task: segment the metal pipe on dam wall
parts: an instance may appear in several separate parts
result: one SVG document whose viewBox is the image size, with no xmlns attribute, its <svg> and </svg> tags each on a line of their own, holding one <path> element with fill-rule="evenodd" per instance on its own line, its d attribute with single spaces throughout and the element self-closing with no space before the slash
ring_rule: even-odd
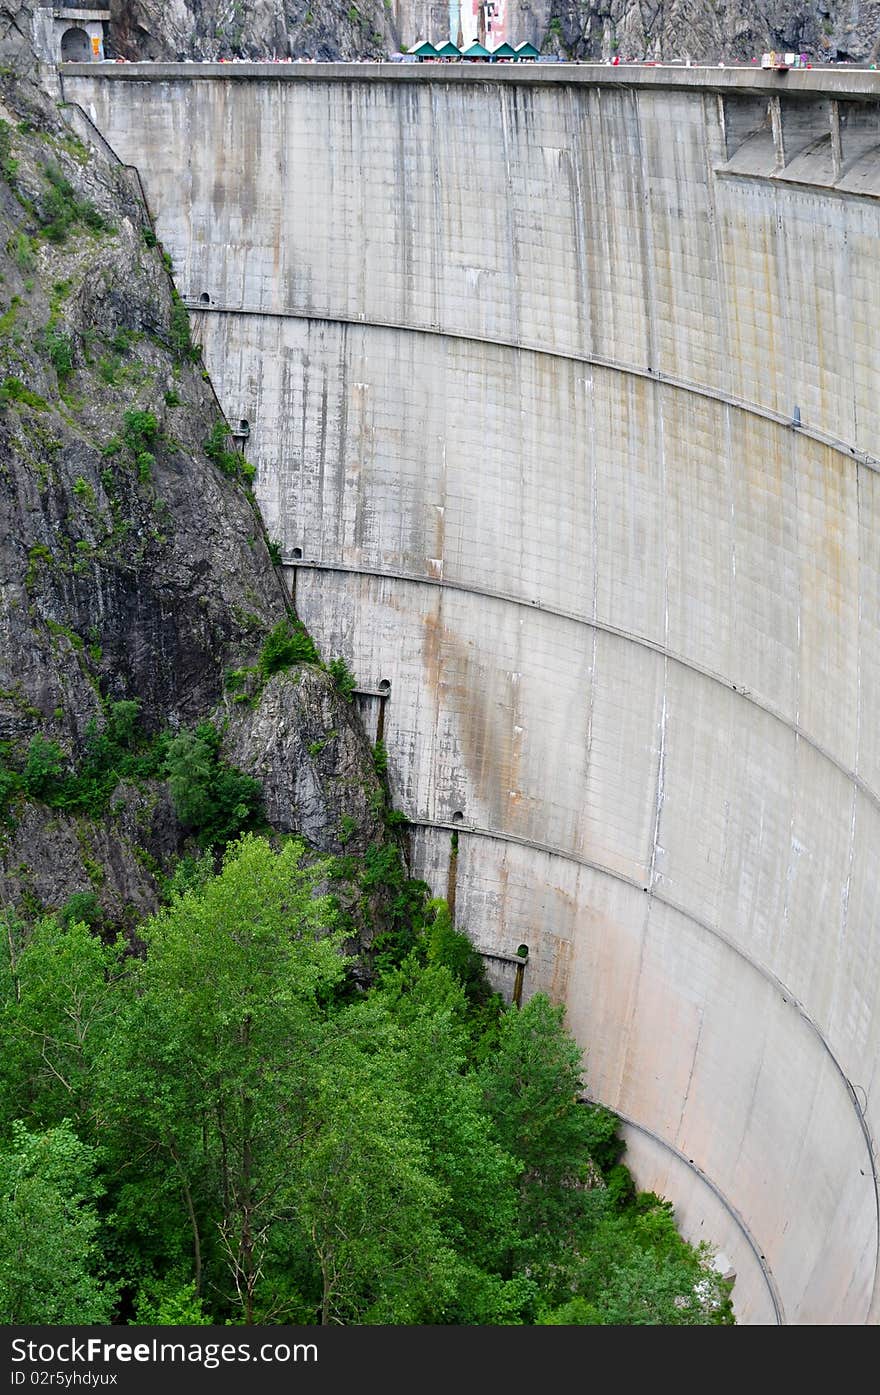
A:
<svg viewBox="0 0 880 1395">
<path fill-rule="evenodd" d="M 877 1074 L 880 1063 L 880 722 L 880 278 L 880 74 L 543 66 L 301 65 L 64 65 L 63 90 L 140 176 L 181 291 L 193 306 L 210 373 L 229 420 L 248 419 L 259 504 L 286 560 L 298 610 L 326 655 L 343 654 L 366 688 L 391 683 L 383 725 L 395 798 L 412 822 L 413 868 L 440 894 L 447 889 L 453 831 L 456 920 L 487 954 L 530 946 L 524 989 L 562 1000 L 584 1053 L 589 1091 L 625 1118 L 629 1160 L 639 1185 L 670 1195 L 687 1238 L 709 1240 L 731 1257 L 740 1322 L 850 1324 L 878 1322 Z"/>
</svg>

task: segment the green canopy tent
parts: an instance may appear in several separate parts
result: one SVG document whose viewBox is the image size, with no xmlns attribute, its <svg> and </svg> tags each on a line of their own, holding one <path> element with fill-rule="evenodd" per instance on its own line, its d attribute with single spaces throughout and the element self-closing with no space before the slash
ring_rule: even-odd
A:
<svg viewBox="0 0 880 1395">
<path fill-rule="evenodd" d="M 437 49 L 428 41 L 424 41 L 410 50 L 410 54 L 415 56 L 420 62 L 427 58 L 436 58 L 438 55 Z"/>
<path fill-rule="evenodd" d="M 516 46 L 515 52 L 519 61 L 528 60 L 536 60 L 539 56 L 539 49 L 529 42 L 526 41 Z"/>
<path fill-rule="evenodd" d="M 515 60 L 517 57 L 517 51 L 508 42 L 504 42 L 492 51 L 491 55 L 492 61 L 503 60 Z"/>
<path fill-rule="evenodd" d="M 450 41 L 448 41 L 436 49 L 437 56 L 441 58 L 460 58 L 462 55 L 458 47 Z"/>
<path fill-rule="evenodd" d="M 461 52 L 461 58 L 468 60 L 484 60 L 490 58 L 490 50 L 479 43 L 475 41 L 466 49 Z"/>
</svg>

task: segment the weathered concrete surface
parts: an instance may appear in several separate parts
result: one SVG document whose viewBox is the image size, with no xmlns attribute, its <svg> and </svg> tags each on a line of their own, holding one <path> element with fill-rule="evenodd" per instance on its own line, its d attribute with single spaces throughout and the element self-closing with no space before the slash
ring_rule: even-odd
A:
<svg viewBox="0 0 880 1395">
<path fill-rule="evenodd" d="M 714 1241 L 734 1260 L 740 1321 L 839 1324 L 877 1321 L 876 1090 L 880 1048 L 880 937 L 876 848 L 880 831 L 880 476 L 877 472 L 880 293 L 875 271 L 880 219 L 880 86 L 874 73 L 798 73 L 799 87 L 753 71 L 549 69 L 538 74 L 376 68 L 198 71 L 66 70 L 65 96 L 82 104 L 125 161 L 137 163 L 181 289 L 209 302 L 197 325 L 228 417 L 249 419 L 261 507 L 290 564 L 298 608 L 326 652 L 343 652 L 365 688 L 392 682 L 384 720 L 394 790 L 416 826 L 416 866 L 439 893 L 446 891 L 451 829 L 459 828 L 456 917 L 484 950 L 531 948 L 525 986 L 563 999 L 585 1054 L 590 1091 L 629 1119 L 630 1158 L 640 1183 L 672 1195 L 687 1235 Z"/>
</svg>

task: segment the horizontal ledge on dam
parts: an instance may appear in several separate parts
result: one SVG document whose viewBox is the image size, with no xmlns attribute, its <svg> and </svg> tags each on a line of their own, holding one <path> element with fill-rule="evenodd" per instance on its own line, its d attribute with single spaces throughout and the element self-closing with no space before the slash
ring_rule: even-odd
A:
<svg viewBox="0 0 880 1395">
<path fill-rule="evenodd" d="M 528 962 L 528 956 L 512 954 L 498 951 L 484 950 L 480 950 L 481 957 L 491 959 L 498 962 L 510 963 L 519 966 L 525 966 Z"/>
<path fill-rule="evenodd" d="M 792 1007 L 812 1033 L 831 1062 L 844 1087 L 864 1139 L 873 1186 L 875 1207 L 875 1278 L 880 1269 L 880 1192 L 873 1139 L 857 1090 L 847 1075 L 818 1024 L 787 986 L 771 969 L 754 958 L 720 929 L 654 888 L 596 861 L 581 857 L 569 851 L 512 833 L 468 823 L 426 819 L 406 814 L 406 822 L 410 827 L 454 833 L 460 837 L 467 834 L 506 844 L 513 844 L 588 869 L 641 892 L 674 912 L 721 943 L 779 993 L 785 1005 Z"/>
<path fill-rule="evenodd" d="M 771 186 L 781 185 L 791 190 L 811 190 L 846 202 L 863 201 L 876 205 L 880 194 L 866 190 L 851 189 L 831 183 L 826 183 L 794 177 L 786 174 L 784 170 L 778 173 L 760 172 L 751 172 L 743 170 L 731 170 L 721 166 L 717 166 L 712 170 L 717 179 L 730 182 L 761 183 Z"/>
<path fill-rule="evenodd" d="M 669 649 L 657 641 L 599 620 L 518 596 L 469 583 L 387 569 L 374 568 L 282 556 L 283 569 L 331 572 L 449 590 L 492 600 L 555 617 L 594 631 L 604 633 L 650 651 L 732 692 L 778 722 L 830 764 L 876 807 L 880 809 L 880 796 L 853 770 L 847 767 L 792 720 L 770 704 L 755 696 L 748 688 Z"/>
<path fill-rule="evenodd" d="M 787 1325 L 782 1298 L 771 1269 L 759 1244 L 740 1213 L 709 1175 L 671 1143 L 652 1130 L 615 1108 L 614 1113 L 626 1126 L 643 1134 L 655 1143 L 672 1154 L 692 1172 L 709 1188 L 740 1231 L 754 1255 L 763 1276 L 777 1320 L 777 1325 Z M 586 1099 L 587 1104 L 594 1102 Z"/>
<path fill-rule="evenodd" d="M 634 89 L 695 90 L 699 92 L 846 97 L 857 100 L 876 100 L 880 94 L 880 72 L 867 69 L 795 69 L 784 73 L 758 67 L 725 67 L 672 65 L 617 65 L 573 62 L 551 63 L 405 63 L 385 61 L 321 62 L 155 62 L 119 63 L 107 59 L 103 63 L 69 62 L 57 65 L 59 75 L 123 81 L 212 80 L 234 81 L 329 82 L 427 82 L 441 85 L 479 83 L 548 86 L 568 85 Z"/>
<path fill-rule="evenodd" d="M 554 349 L 535 343 L 468 334 L 454 329 L 369 319 L 362 316 L 334 316 L 297 310 L 271 310 L 220 305 L 214 302 L 206 303 L 191 295 L 182 295 L 183 303 L 190 312 L 297 321 L 392 331 L 398 333 L 451 339 L 479 345 L 489 345 L 509 350 L 598 368 L 645 380 L 714 402 L 786 428 L 876 472 L 880 472 L 880 458 L 859 450 L 844 440 L 811 428 L 801 421 L 756 404 L 650 367 L 644 367 L 601 356 Z"/>
</svg>

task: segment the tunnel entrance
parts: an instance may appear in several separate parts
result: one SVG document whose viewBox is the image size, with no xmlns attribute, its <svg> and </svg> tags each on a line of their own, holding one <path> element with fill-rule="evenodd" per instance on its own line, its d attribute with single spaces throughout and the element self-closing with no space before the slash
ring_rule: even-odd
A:
<svg viewBox="0 0 880 1395">
<path fill-rule="evenodd" d="M 70 27 L 63 35 L 61 39 L 61 62 L 91 62 L 92 52 L 90 41 L 86 32 L 78 27 Z"/>
</svg>

